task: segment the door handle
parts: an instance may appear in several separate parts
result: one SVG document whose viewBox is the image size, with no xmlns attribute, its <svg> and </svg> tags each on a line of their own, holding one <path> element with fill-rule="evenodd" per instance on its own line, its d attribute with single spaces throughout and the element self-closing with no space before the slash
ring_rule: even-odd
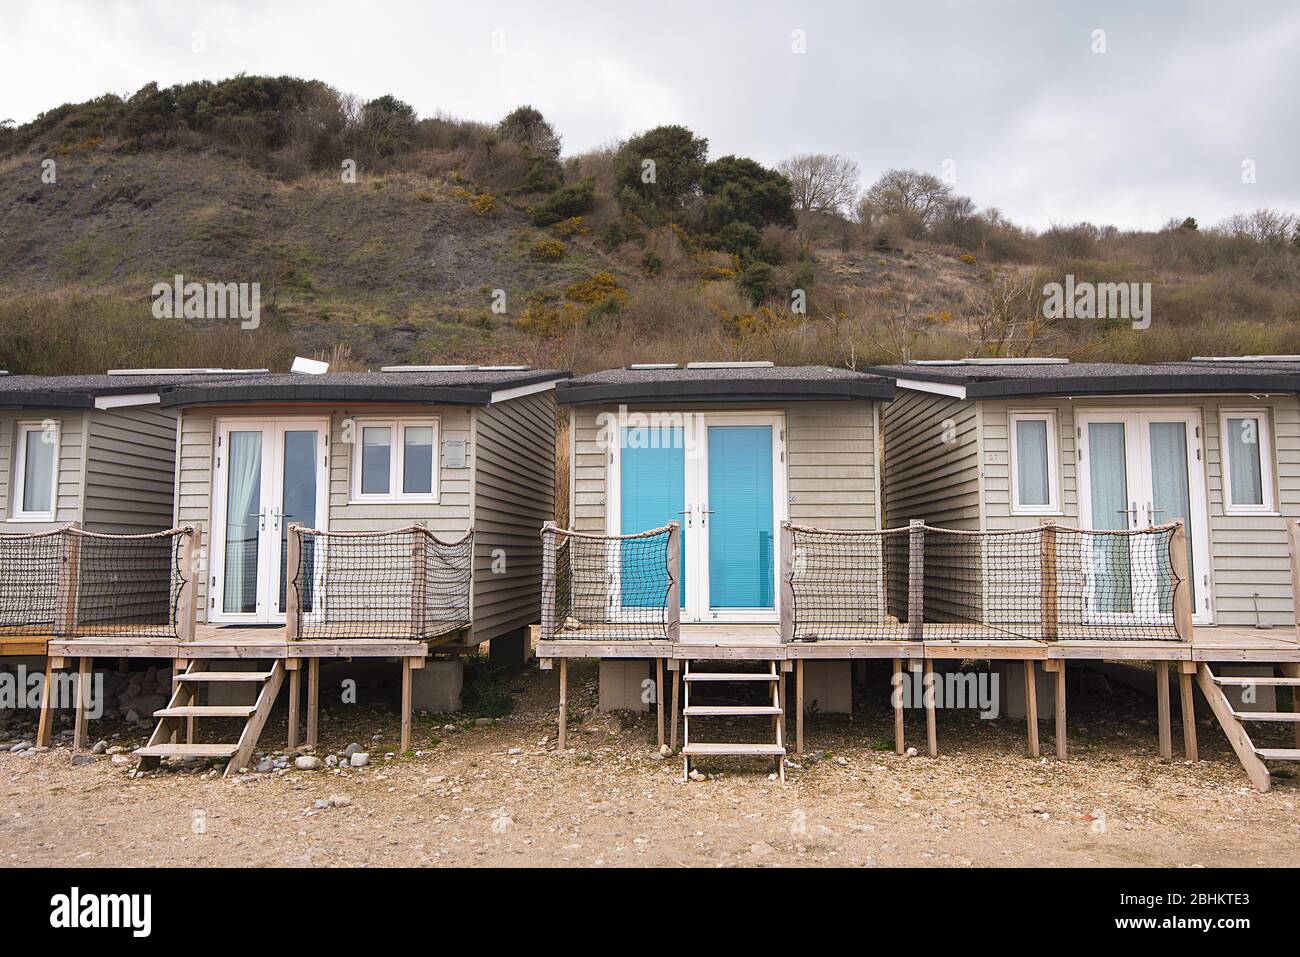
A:
<svg viewBox="0 0 1300 957">
<path fill-rule="evenodd" d="M 707 526 L 707 520 L 706 516 L 714 514 L 714 510 L 709 509 L 706 507 L 701 507 L 701 522 L 702 526 Z"/>
<path fill-rule="evenodd" d="M 281 527 L 281 523 L 283 516 L 283 511 L 277 507 L 272 509 L 272 516 L 274 523 L 274 530 L 279 531 Z"/>
<path fill-rule="evenodd" d="M 267 526 L 267 511 L 266 507 L 262 507 L 259 511 L 258 515 L 259 517 L 259 531 L 265 531 Z"/>
<path fill-rule="evenodd" d="M 687 527 L 691 527 L 693 511 L 693 507 L 688 505 L 686 509 L 675 514 L 687 516 L 687 521 L 686 523 Z"/>
</svg>

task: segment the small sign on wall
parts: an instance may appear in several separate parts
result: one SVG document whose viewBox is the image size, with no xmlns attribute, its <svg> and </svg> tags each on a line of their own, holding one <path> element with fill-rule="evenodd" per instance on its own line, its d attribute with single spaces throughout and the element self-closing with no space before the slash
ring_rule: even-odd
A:
<svg viewBox="0 0 1300 957">
<path fill-rule="evenodd" d="M 446 469 L 466 468 L 467 450 L 467 440 L 463 438 L 448 439 L 444 440 L 444 461 Z"/>
</svg>

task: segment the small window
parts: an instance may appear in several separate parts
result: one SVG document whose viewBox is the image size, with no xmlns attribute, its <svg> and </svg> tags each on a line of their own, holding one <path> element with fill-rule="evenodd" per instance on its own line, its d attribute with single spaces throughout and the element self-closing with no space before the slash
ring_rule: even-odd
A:
<svg viewBox="0 0 1300 957">
<path fill-rule="evenodd" d="M 1011 479 L 1014 512 L 1026 514 L 1053 514 L 1059 511 L 1057 495 L 1057 465 L 1058 459 L 1056 423 L 1054 413 L 1012 413 L 1010 417 Z"/>
<path fill-rule="evenodd" d="M 60 432 L 58 422 L 51 420 L 40 422 L 19 422 L 16 427 L 16 448 L 13 496 L 10 511 L 10 519 L 32 521 L 53 521 L 55 517 L 57 493 L 57 469 Z"/>
<path fill-rule="evenodd" d="M 353 498 L 359 501 L 437 501 L 438 425 L 437 419 L 402 419 L 398 420 L 369 420 L 358 423 L 360 437 L 353 459 Z"/>
<path fill-rule="evenodd" d="M 1254 409 L 1250 410 L 1224 410 L 1221 417 L 1225 512 L 1229 514 L 1240 513 L 1267 513 L 1273 510 L 1273 486 L 1271 440 L 1267 410 Z"/>
</svg>

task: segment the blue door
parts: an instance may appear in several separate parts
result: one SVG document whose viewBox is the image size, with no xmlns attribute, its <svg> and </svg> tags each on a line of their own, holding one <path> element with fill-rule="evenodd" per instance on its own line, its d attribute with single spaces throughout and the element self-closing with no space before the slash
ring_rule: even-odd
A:
<svg viewBox="0 0 1300 957">
<path fill-rule="evenodd" d="M 774 548 L 773 431 L 772 425 L 707 425 L 707 512 L 705 516 L 708 544 L 709 610 L 775 610 Z"/>
<path fill-rule="evenodd" d="M 634 534 L 676 521 L 685 528 L 684 513 L 686 509 L 686 461 L 684 431 L 682 427 L 643 427 L 621 429 L 620 534 Z M 629 545 L 620 556 L 622 588 L 621 602 L 626 608 L 659 604 L 664 600 L 660 588 L 663 570 L 643 568 L 642 550 Z M 685 605 L 687 592 L 685 547 L 681 559 L 681 602 Z"/>
</svg>

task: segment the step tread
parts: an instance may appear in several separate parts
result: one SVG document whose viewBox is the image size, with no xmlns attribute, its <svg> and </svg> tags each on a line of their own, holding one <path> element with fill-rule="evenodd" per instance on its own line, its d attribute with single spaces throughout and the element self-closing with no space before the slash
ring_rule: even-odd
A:
<svg viewBox="0 0 1300 957">
<path fill-rule="evenodd" d="M 1300 678 L 1257 676 L 1216 676 L 1212 677 L 1216 684 L 1236 687 L 1254 685 L 1286 687 L 1300 687 Z"/>
<path fill-rule="evenodd" d="M 1264 760 L 1285 761 L 1300 761 L 1300 748 L 1256 748 L 1255 752 L 1258 757 Z"/>
<path fill-rule="evenodd" d="M 738 706 L 728 705 L 692 705 L 684 708 L 684 714 L 692 716 L 745 716 L 778 715 L 782 713 L 782 709 L 777 706 L 742 705 Z"/>
<path fill-rule="evenodd" d="M 256 709 L 256 705 L 243 706 L 239 705 L 210 705 L 200 706 L 189 705 L 185 706 L 168 707 L 154 711 L 154 716 L 159 718 L 172 717 L 212 717 L 226 717 L 245 718 L 251 716 Z"/>
<path fill-rule="evenodd" d="M 237 743 L 206 744 L 190 744 L 178 743 L 147 746 L 135 750 L 133 754 L 140 757 L 207 757 L 214 758 L 233 757 L 239 748 Z"/>
<path fill-rule="evenodd" d="M 257 672 L 229 672 L 204 671 L 193 673 L 184 673 L 173 676 L 173 683 L 196 682 L 265 682 L 273 676 L 269 673 Z"/>
<path fill-rule="evenodd" d="M 739 681 L 755 681 L 772 682 L 777 680 L 779 675 L 770 673 L 740 672 L 736 673 L 730 672 L 691 672 L 684 675 L 686 681 L 716 681 L 720 682 Z"/>
<path fill-rule="evenodd" d="M 1300 721 L 1300 713 L 1292 712 L 1248 712 L 1233 711 L 1234 716 L 1240 721 L 1267 721 L 1295 723 Z"/>
<path fill-rule="evenodd" d="M 681 752 L 685 755 L 742 755 L 765 756 L 782 756 L 787 752 L 783 746 L 769 743 L 692 743 L 684 746 Z"/>
</svg>

